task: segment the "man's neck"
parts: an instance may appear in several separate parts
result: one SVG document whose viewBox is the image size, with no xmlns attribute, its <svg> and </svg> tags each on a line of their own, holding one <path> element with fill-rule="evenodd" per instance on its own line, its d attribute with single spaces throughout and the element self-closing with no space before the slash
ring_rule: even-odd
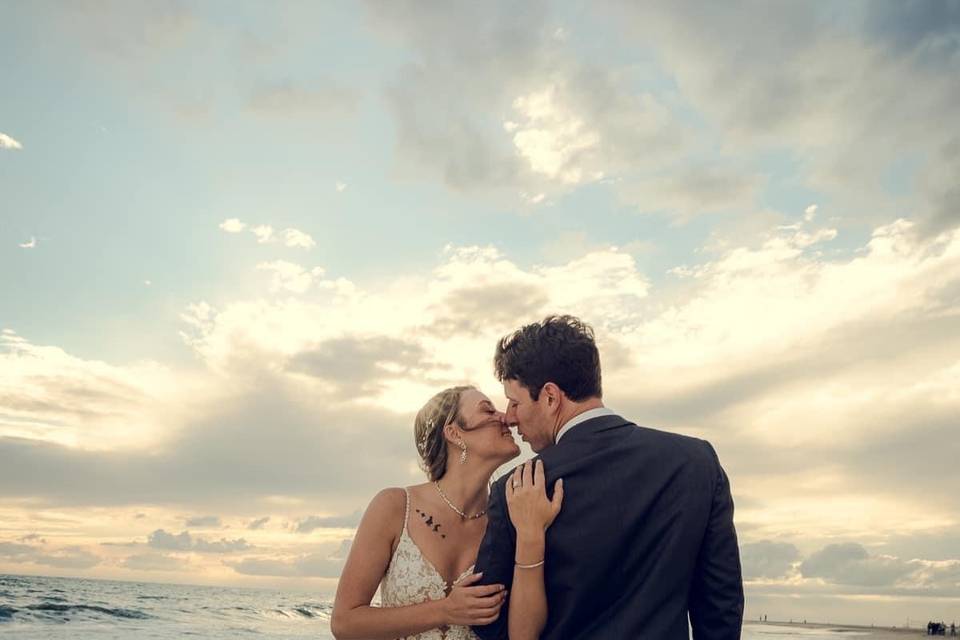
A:
<svg viewBox="0 0 960 640">
<path fill-rule="evenodd" d="M 562 410 L 558 415 L 557 422 L 554 427 L 553 432 L 553 438 L 555 443 L 558 434 L 564 425 L 574 418 L 588 411 L 605 407 L 601 398 L 590 398 L 580 402 L 569 402 L 567 410 Z"/>
</svg>

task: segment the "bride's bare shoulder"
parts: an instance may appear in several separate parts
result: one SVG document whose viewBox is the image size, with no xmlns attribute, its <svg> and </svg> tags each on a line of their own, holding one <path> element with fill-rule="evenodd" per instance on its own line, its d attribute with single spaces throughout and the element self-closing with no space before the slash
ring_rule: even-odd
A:
<svg viewBox="0 0 960 640">
<path fill-rule="evenodd" d="M 381 490 L 372 498 L 364 514 L 364 520 L 370 520 L 382 523 L 388 521 L 401 521 L 405 513 L 407 496 L 406 490 L 401 487 L 389 487 Z"/>
</svg>

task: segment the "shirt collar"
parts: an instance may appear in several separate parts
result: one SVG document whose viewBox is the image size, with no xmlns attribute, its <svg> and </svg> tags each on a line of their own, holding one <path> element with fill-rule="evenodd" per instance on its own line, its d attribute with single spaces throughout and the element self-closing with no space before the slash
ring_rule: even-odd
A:
<svg viewBox="0 0 960 640">
<path fill-rule="evenodd" d="M 564 424 L 558 432 L 555 441 L 558 444 L 563 435 L 573 427 L 586 421 L 596 418 L 609 415 L 615 415 L 614 411 L 606 407 L 593 408 L 573 417 Z"/>
</svg>

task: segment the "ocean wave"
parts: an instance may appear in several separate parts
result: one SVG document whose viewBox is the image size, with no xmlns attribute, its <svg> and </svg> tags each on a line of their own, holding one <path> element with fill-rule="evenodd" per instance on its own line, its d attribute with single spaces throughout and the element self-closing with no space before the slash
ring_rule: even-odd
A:
<svg viewBox="0 0 960 640">
<path fill-rule="evenodd" d="M 18 610 L 14 608 L 0 605 L 0 621 L 8 620 L 12 619 L 14 612 L 15 614 Z"/>
<path fill-rule="evenodd" d="M 147 619 L 152 617 L 148 614 L 138 610 L 104 607 L 95 605 L 75 604 L 43 603 L 25 606 L 28 610 L 69 614 L 76 611 L 87 611 L 106 615 L 118 618 L 131 619 Z"/>
</svg>

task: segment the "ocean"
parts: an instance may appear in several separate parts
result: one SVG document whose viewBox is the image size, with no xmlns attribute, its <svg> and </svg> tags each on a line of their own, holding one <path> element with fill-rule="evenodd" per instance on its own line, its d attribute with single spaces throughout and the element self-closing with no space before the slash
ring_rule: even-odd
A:
<svg viewBox="0 0 960 640">
<path fill-rule="evenodd" d="M 302 595 L 267 590 L 62 578 L 0 575 L 0 637 L 21 640 L 57 638 L 75 640 L 140 639 L 174 640 L 187 636 L 212 639 L 243 638 L 283 639 L 306 638 L 334 638 L 328 629 L 332 602 L 311 599 Z"/>
<path fill-rule="evenodd" d="M 0 637 L 17 640 L 64 639 L 76 640 L 139 639 L 173 640 L 187 636 L 212 639 L 253 638 L 268 639 L 333 638 L 328 625 L 333 602 L 274 590 L 127 582 L 87 579 L 0 575 Z M 831 629 L 749 624 L 744 627 L 743 640 L 812 640 L 843 637 L 878 638 L 888 636 L 855 629 Z"/>
</svg>

